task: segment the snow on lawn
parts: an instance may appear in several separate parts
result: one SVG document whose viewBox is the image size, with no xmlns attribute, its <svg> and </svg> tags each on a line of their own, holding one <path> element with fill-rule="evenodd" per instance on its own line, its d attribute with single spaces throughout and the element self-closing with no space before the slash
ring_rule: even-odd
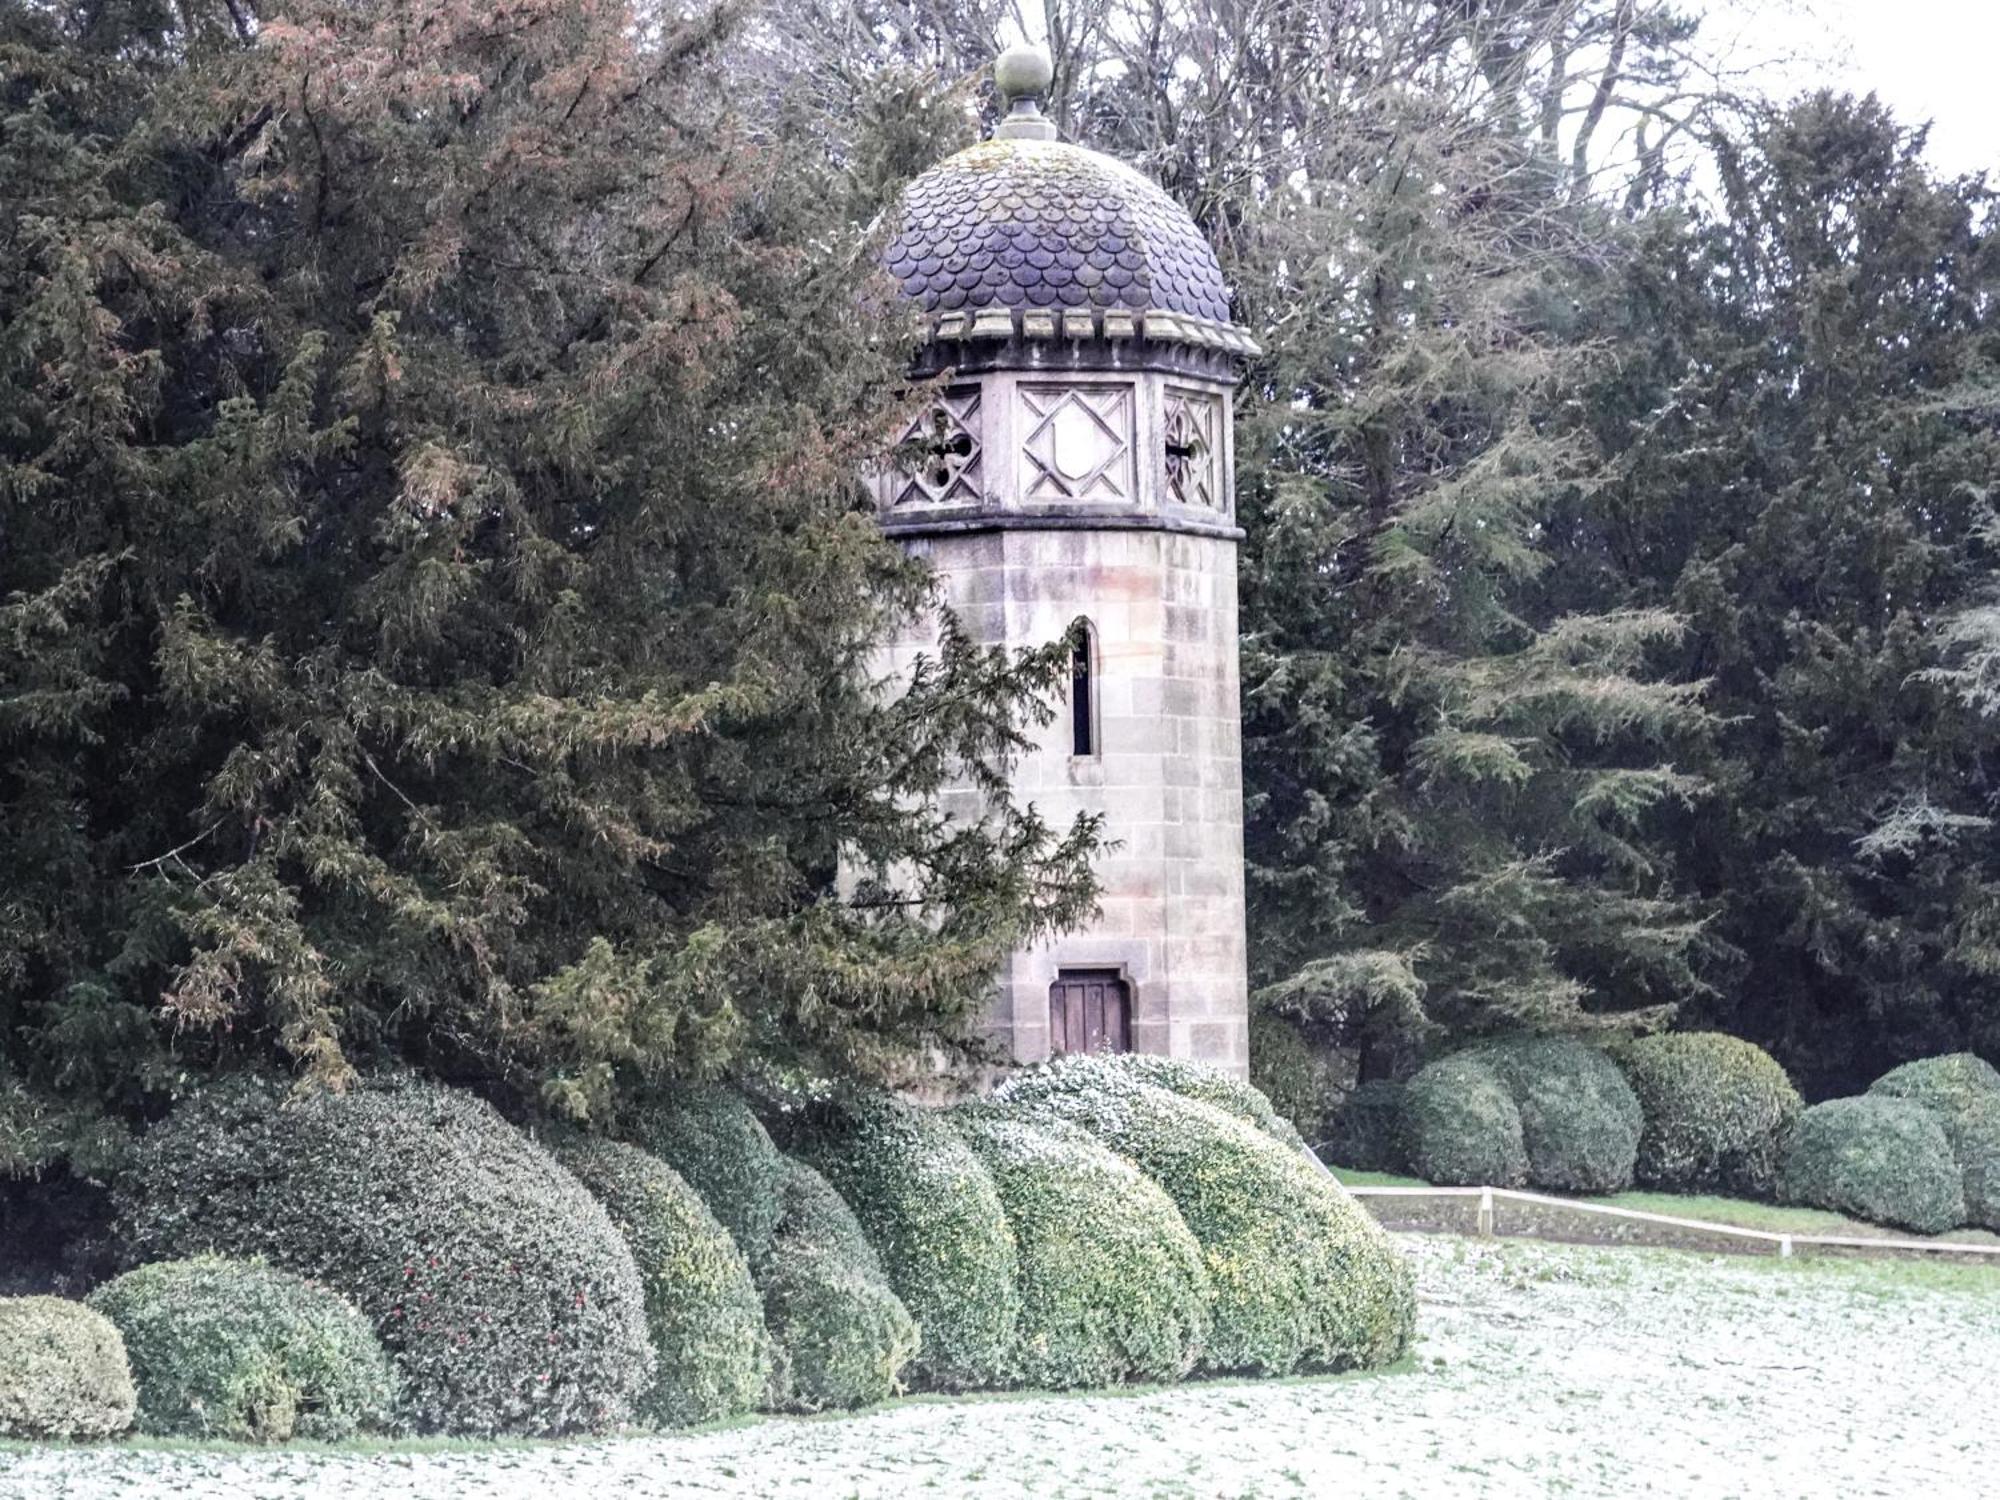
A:
<svg viewBox="0 0 2000 1500">
<path fill-rule="evenodd" d="M 565 1497 L 967 1497 L 1226 1497 L 1613 1494 L 1951 1497 L 1991 1486 L 2000 1458 L 1991 1386 L 2000 1365 L 2000 1268 L 1765 1260 L 1668 1252 L 1410 1237 L 1402 1239 L 1421 1269 L 1420 1339 L 1411 1368 L 1370 1376 L 1273 1382 L 1211 1382 L 1093 1397 L 1005 1397 L 900 1402 L 859 1416 L 761 1422 L 686 1436 L 529 1445 L 254 1451 L 163 1447 L 0 1449 L 0 1500 L 335 1497 L 348 1500 L 555 1500 Z"/>
</svg>

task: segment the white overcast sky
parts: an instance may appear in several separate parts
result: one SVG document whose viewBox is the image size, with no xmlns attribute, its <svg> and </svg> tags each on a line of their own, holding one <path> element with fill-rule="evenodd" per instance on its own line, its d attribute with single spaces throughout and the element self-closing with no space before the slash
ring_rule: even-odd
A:
<svg viewBox="0 0 2000 1500">
<path fill-rule="evenodd" d="M 1734 34 L 1747 55 L 1797 54 L 1800 59 L 1773 70 L 1771 92 L 1780 97 L 1822 84 L 1876 93 L 1906 121 L 1932 120 L 1929 154 L 1939 168 L 1951 174 L 1987 170 L 2000 181 L 2000 5 L 1991 0 L 1807 0 L 1797 5 L 1708 0 L 1705 29 L 1717 43 Z"/>
</svg>

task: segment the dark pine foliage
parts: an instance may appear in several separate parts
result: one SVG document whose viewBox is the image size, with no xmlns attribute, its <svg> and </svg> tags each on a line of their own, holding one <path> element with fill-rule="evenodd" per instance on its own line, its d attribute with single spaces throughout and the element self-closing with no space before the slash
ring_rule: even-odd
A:
<svg viewBox="0 0 2000 1500">
<path fill-rule="evenodd" d="M 732 113 L 728 5 L 686 23 L 642 6 L 563 1 L 7 4 L 0 5 L 0 731 L 0 1048 L 23 1077 L 123 1106 L 244 1055 L 273 1054 L 330 1083 L 373 1056 L 398 1055 L 500 1092 L 588 1113 L 626 1080 L 714 1072 L 765 1057 L 868 1073 L 961 1032 L 997 954 L 1088 905 L 1090 826 L 1054 831 L 998 795 L 984 825 L 945 825 L 925 798 L 965 767 L 993 785 L 1061 655 L 1008 660 L 955 640 L 896 692 L 868 687 L 869 651 L 926 585 L 873 528 L 856 479 L 892 431 L 906 347 L 874 284 L 853 173 Z"/>
<path fill-rule="evenodd" d="M 1992 193 L 1979 181 L 1943 181 L 1924 162 L 1921 139 L 1872 100 L 1809 97 L 1719 150 L 1721 201 L 1686 214 L 1657 216 L 1627 267 L 1630 307 L 1612 330 L 1626 356 L 1595 402 L 1617 474 L 1569 523 L 1551 586 L 1586 605 L 1605 599 L 1677 612 L 1687 629 L 1660 663 L 1677 676 L 1705 680 L 1716 729 L 1689 765 L 1713 790 L 1674 819 L 1666 844 L 1731 961 L 1683 1014 L 1769 1046 L 1812 1097 L 1860 1088 L 1894 1061 L 1971 1046 L 2000 1056 L 2000 842 L 1991 819 L 2000 763 L 1982 680 L 1988 667 L 2000 436 L 1995 420 L 2000 252 Z"/>
</svg>

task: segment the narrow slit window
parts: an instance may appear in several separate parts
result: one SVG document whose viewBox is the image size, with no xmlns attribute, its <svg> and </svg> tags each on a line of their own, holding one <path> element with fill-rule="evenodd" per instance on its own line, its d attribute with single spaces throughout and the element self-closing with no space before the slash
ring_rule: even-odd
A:
<svg viewBox="0 0 2000 1500">
<path fill-rule="evenodd" d="M 1098 752 L 1095 723 L 1094 632 L 1087 620 L 1079 620 L 1072 628 L 1072 675 L 1071 692 L 1073 755 L 1080 757 L 1095 756 Z"/>
</svg>

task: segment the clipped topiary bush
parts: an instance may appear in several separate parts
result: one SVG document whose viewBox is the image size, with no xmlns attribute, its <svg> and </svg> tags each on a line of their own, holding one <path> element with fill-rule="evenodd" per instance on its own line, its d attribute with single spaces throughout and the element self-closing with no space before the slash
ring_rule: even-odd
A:
<svg viewBox="0 0 2000 1500">
<path fill-rule="evenodd" d="M 782 1155 L 742 1096 L 721 1085 L 690 1084 L 651 1097 L 633 1111 L 622 1134 L 640 1148 L 666 1162 L 685 1179 L 731 1235 L 753 1267 L 767 1250 L 781 1212 L 780 1189 L 785 1174 Z"/>
<path fill-rule="evenodd" d="M 1201 1251 L 1171 1199 L 1133 1165 L 1081 1129 L 1055 1120 L 1029 1122 L 982 1108 L 955 1113 L 954 1124 L 991 1172 L 1019 1247 L 1021 1300 L 1017 1373 L 1024 1385 L 1053 1389 L 1179 1379 L 1192 1368 L 1206 1341 L 1212 1292 Z"/>
<path fill-rule="evenodd" d="M 901 1374 L 919 1346 L 919 1332 L 852 1211 L 822 1175 L 802 1163 L 786 1159 L 782 1164 L 780 1217 L 758 1276 L 776 1356 L 772 1385 L 775 1405 L 806 1411 L 859 1406 L 886 1399 L 901 1390 Z"/>
<path fill-rule="evenodd" d="M 1942 1113 L 1958 1113 L 1987 1099 L 2000 1099 L 2000 1071 L 1973 1053 L 1963 1052 L 1916 1060 L 1896 1067 L 1880 1077 L 1870 1086 L 1869 1093 L 1914 1100 Z"/>
<path fill-rule="evenodd" d="M 365 1082 L 344 1094 L 294 1093 L 279 1081 L 242 1076 L 209 1086 L 145 1135 L 117 1186 L 123 1237 L 132 1260 L 167 1259 L 209 1251 L 270 1262 L 326 1284 L 354 1302 L 373 1324 L 403 1379 L 403 1417 L 418 1429 L 473 1434 L 549 1434 L 613 1428 L 627 1422 L 653 1371 L 641 1282 L 625 1242 L 595 1199 L 545 1152 L 472 1095 L 399 1076 Z"/>
<path fill-rule="evenodd" d="M 117 1328 L 97 1312 L 80 1303 L 52 1296 L 0 1299 L 0 1438 L 34 1440 L 106 1437 L 126 1430 L 133 1420 L 136 1398 L 123 1343 Z"/>
<path fill-rule="evenodd" d="M 1451 1055 L 1427 1065 L 1409 1081 L 1404 1094 L 1400 1151 L 1410 1171 L 1432 1183 L 1442 1185 L 1517 1187 L 1527 1182 L 1529 1166 L 1520 1113 L 1505 1083 L 1480 1056 L 1468 1052 Z"/>
<path fill-rule="evenodd" d="M 1327 1162 L 1359 1171 L 1400 1172 L 1406 1168 L 1401 1128 L 1406 1090 L 1404 1084 L 1388 1080 L 1374 1080 L 1356 1085 L 1339 1103 L 1329 1116 L 1320 1153 Z"/>
<path fill-rule="evenodd" d="M 770 1372 L 762 1304 L 747 1264 L 733 1238 L 674 1169 L 635 1146 L 565 1131 L 551 1142 L 555 1154 L 604 1207 L 630 1248 L 643 1287 L 648 1331 L 657 1362 L 652 1382 L 635 1404 L 639 1418 L 663 1426 L 686 1426 L 755 1409 L 765 1396 Z"/>
<path fill-rule="evenodd" d="M 300 1438 L 334 1441 L 388 1425 L 395 1392 L 393 1367 L 369 1323 L 351 1304 L 323 1285 L 256 1263 L 206 1256 L 142 1266 L 97 1289 L 87 1303 L 119 1327 L 138 1392 L 137 1427 L 141 1432 L 268 1443 Z"/>
<path fill-rule="evenodd" d="M 1966 1201 L 1966 1222 L 2000 1233 L 2000 1098 L 1975 1100 L 1955 1115 L 1940 1120 L 1961 1169 L 1962 1190 Z"/>
<path fill-rule="evenodd" d="M 1203 1362 L 1209 1370 L 1268 1374 L 1377 1365 L 1399 1358 L 1411 1338 L 1415 1302 L 1410 1268 L 1372 1218 L 1314 1161 L 1216 1107 L 1151 1086 L 1120 1057 L 1071 1056 L 1015 1076 L 995 1092 L 995 1104 L 1014 1117 L 1074 1122 L 1135 1164 L 1164 1189 L 1201 1247 L 1212 1290 L 1211 1326 Z"/>
<path fill-rule="evenodd" d="M 1011 1368 L 1019 1302 L 1017 1249 L 991 1177 L 945 1119 L 900 1101 L 881 1096 L 817 1110 L 799 1139 L 800 1155 L 826 1177 L 853 1210 L 881 1258 L 892 1285 L 917 1321 L 923 1342 L 910 1371 L 913 1381 L 938 1390 L 991 1388 L 1006 1383 Z"/>
<path fill-rule="evenodd" d="M 1804 1104 L 1781 1067 L 1766 1051 L 1742 1039 L 1712 1031 L 1647 1036 L 1618 1049 L 1614 1057 L 1639 1101 L 1643 1124 L 1633 1176 L 1643 1186 L 1680 1191 L 1720 1191 L 1767 1198 L 1775 1193 L 1786 1141 Z"/>
<path fill-rule="evenodd" d="M 1340 1097 L 1335 1068 L 1327 1054 L 1317 1049 L 1297 1027 L 1283 1017 L 1253 1009 L 1249 1023 L 1250 1084 L 1266 1097 L 1277 1117 L 1290 1121 L 1309 1143 L 1320 1143 L 1326 1138 L 1329 1113 Z"/>
<path fill-rule="evenodd" d="M 1569 1037 L 1521 1037 L 1484 1045 L 1475 1052 L 1508 1090 L 1519 1114 L 1530 1183 L 1538 1187 L 1576 1193 L 1608 1193 L 1630 1187 L 1644 1118 L 1637 1098 L 1618 1066 L 1602 1051 Z"/>
<path fill-rule="evenodd" d="M 1960 1166 L 1967 1222 L 2000 1232 L 2000 1071 L 1972 1053 L 1959 1053 L 1914 1061 L 1895 1068 L 1871 1085 L 1870 1094 L 1908 1099 L 1932 1109 Z"/>
<path fill-rule="evenodd" d="M 1178 1096 L 1207 1103 L 1298 1150 L 1308 1149 L 1298 1129 L 1275 1109 L 1270 1099 L 1249 1083 L 1204 1064 L 1147 1053 L 1098 1054 L 1106 1067 L 1120 1070 L 1134 1078 Z"/>
<path fill-rule="evenodd" d="M 1959 1169 L 1934 1112 L 1913 1101 L 1879 1094 L 1828 1101 L 1804 1110 L 1795 1129 L 1781 1180 L 1786 1201 L 1827 1209 L 1928 1234 L 1942 1233 L 1963 1222 L 1965 1209 Z"/>
</svg>

